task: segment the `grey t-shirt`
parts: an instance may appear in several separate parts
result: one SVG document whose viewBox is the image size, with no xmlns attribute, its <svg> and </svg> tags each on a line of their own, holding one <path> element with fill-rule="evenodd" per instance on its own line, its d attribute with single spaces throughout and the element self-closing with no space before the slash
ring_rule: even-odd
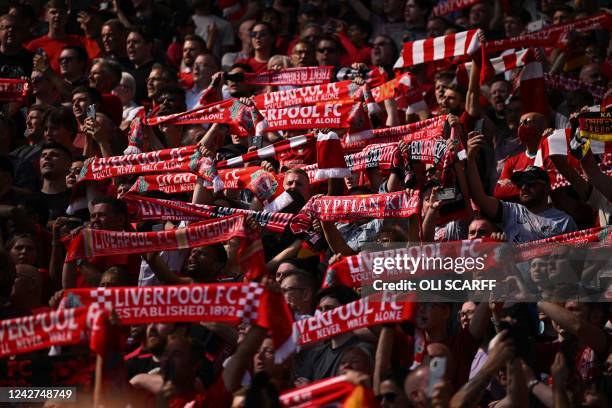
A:
<svg viewBox="0 0 612 408">
<path fill-rule="evenodd" d="M 502 214 L 501 221 L 498 225 L 502 228 L 507 237 L 508 242 L 520 243 L 532 241 L 571 232 L 576 231 L 576 225 L 573 219 L 566 213 L 551 207 L 540 213 L 536 214 L 530 211 L 524 206 L 520 204 L 501 201 L 502 209 Z"/>
<path fill-rule="evenodd" d="M 331 349 L 331 341 L 327 341 L 312 348 L 304 351 L 298 354 L 296 364 L 294 370 L 295 378 L 303 377 L 313 381 L 335 376 L 340 363 L 340 359 L 343 351 L 351 347 L 358 346 L 363 348 L 369 352 L 372 357 L 374 354 L 373 345 L 369 343 L 365 342 L 354 336 L 341 346 L 335 349 Z"/>
</svg>

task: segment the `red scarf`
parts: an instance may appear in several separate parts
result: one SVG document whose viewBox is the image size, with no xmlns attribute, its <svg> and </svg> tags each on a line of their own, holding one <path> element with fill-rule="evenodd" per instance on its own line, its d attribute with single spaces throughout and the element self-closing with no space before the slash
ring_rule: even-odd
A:
<svg viewBox="0 0 612 408">
<path fill-rule="evenodd" d="M 73 309 L 65 309 L 0 321 L 0 357 L 26 353 L 55 346 L 77 344 L 84 340 L 91 330 L 96 330 L 100 313 L 97 307 L 81 307 Z"/>
<path fill-rule="evenodd" d="M 155 322 L 187 321 L 194 322 L 204 321 L 224 323 L 236 325 L 240 323 L 253 324 L 272 330 L 275 345 L 284 342 L 291 332 L 291 314 L 282 294 L 267 291 L 260 284 L 252 283 L 234 283 L 195 285 L 153 286 L 143 287 L 97 288 L 69 289 L 65 291 L 63 304 L 66 308 L 96 304 L 107 309 L 113 309 L 117 314 L 122 324 L 139 324 Z"/>
<path fill-rule="evenodd" d="M 104 158 L 97 158 L 87 165 L 82 168 L 78 181 L 99 180 L 111 178 L 119 176 L 135 174 L 163 172 L 187 172 L 196 169 L 199 163 L 200 155 L 195 145 L 186 147 L 174 148 L 131 155 L 115 156 Z"/>
<path fill-rule="evenodd" d="M 431 38 L 404 43 L 402 52 L 400 57 L 393 67 L 396 68 L 410 67 L 418 64 L 442 60 L 448 60 L 454 57 L 462 57 L 473 54 L 480 49 L 480 43 L 477 33 L 477 29 Z"/>
<path fill-rule="evenodd" d="M 323 67 L 304 67 L 288 68 L 280 70 L 271 70 L 258 73 L 244 73 L 244 79 L 243 83 L 250 85 L 257 85 L 262 86 L 271 85 L 275 86 L 292 85 L 300 84 L 301 85 L 311 85 L 327 83 L 331 81 L 333 71 L 334 67 L 329 66 Z"/>
<path fill-rule="evenodd" d="M 29 90 L 29 86 L 27 81 L 20 79 L 0 78 L 0 102 L 4 103 L 13 102 L 21 102 L 27 97 Z"/>
<path fill-rule="evenodd" d="M 365 218 L 407 218 L 419 212 L 420 208 L 420 198 L 418 190 L 411 196 L 405 191 L 400 191 L 391 193 L 364 195 L 342 196 L 316 196 L 311 198 L 302 210 L 303 213 L 310 214 L 322 221 L 353 221 Z"/>
<path fill-rule="evenodd" d="M 338 82 L 315 85 L 267 93 L 260 94 L 254 97 L 255 106 L 258 110 L 271 109 L 276 109 L 294 106 L 314 105 L 323 102 L 328 102 L 342 100 L 357 99 L 361 96 L 359 92 L 360 87 L 351 81 Z"/>
<path fill-rule="evenodd" d="M 82 258 L 119 255 L 134 254 L 191 248 L 205 246 L 217 243 L 223 243 L 234 237 L 242 238 L 240 248 L 238 252 L 241 268 L 247 280 L 254 280 L 267 274 L 265 267 L 262 244 L 259 237 L 255 237 L 247 231 L 243 214 L 197 223 L 184 228 L 166 231 L 140 232 L 111 231 L 86 228 L 79 231 L 75 237 L 68 237 L 67 262 Z"/>
<path fill-rule="evenodd" d="M 481 0 L 447 0 L 447 1 L 440 3 L 433 7 L 432 12 L 432 16 L 443 16 L 452 13 L 461 9 L 470 7 L 481 2 Z"/>
<path fill-rule="evenodd" d="M 344 151 L 359 151 L 373 143 L 381 144 L 384 143 L 394 143 L 405 138 L 408 140 L 415 140 L 438 137 L 442 137 L 446 115 L 443 115 L 405 125 L 379 129 L 367 130 L 362 132 L 347 134 L 342 143 Z"/>
<path fill-rule="evenodd" d="M 164 124 L 184 125 L 188 124 L 221 123 L 229 125 L 232 132 L 241 136 L 247 136 L 253 129 L 253 124 L 250 113 L 251 109 L 236 99 L 230 99 L 223 101 L 217 102 L 185 112 L 181 112 L 169 115 L 162 116 L 158 116 L 147 119 L 146 123 L 151 126 L 155 125 Z"/>
<path fill-rule="evenodd" d="M 342 375 L 336 377 L 320 380 L 295 389 L 284 392 L 280 395 L 279 400 L 283 407 L 290 408 L 314 408 L 328 406 L 349 408 L 353 407 L 370 408 L 380 407 L 374 398 L 372 390 L 361 385 L 356 385 L 346 380 L 346 376 Z"/>
<path fill-rule="evenodd" d="M 408 321 L 413 320 L 416 312 L 413 302 L 392 295 L 384 294 L 385 295 L 370 296 L 362 298 L 350 303 L 322 313 L 317 313 L 312 317 L 294 322 L 294 329 L 299 335 L 297 345 L 303 345 L 320 342 L 340 334 L 351 332 L 358 329 L 386 323 Z"/>
<path fill-rule="evenodd" d="M 597 86 L 583 82 L 578 79 L 573 78 L 561 75 L 553 75 L 555 74 L 544 73 L 544 79 L 547 87 L 559 90 L 565 92 L 572 92 L 579 89 L 586 90 L 593 95 L 596 100 L 601 100 L 606 92 L 605 88 L 601 86 Z"/>
<path fill-rule="evenodd" d="M 570 22 L 551 26 L 535 32 L 526 34 L 511 38 L 491 41 L 488 41 L 486 45 L 487 52 L 493 52 L 502 51 L 511 48 L 520 48 L 536 46 L 563 47 L 566 43 L 569 31 L 575 31 L 581 33 L 600 29 L 609 30 L 612 18 L 609 14 L 602 12 L 593 16 Z"/>
<path fill-rule="evenodd" d="M 169 174 L 157 174 L 140 176 L 128 192 L 135 193 L 142 193 L 152 191 L 159 191 L 168 194 L 172 194 L 193 192 L 195 188 L 195 184 L 197 180 L 198 176 L 190 173 L 173 173 Z"/>
<path fill-rule="evenodd" d="M 270 231 L 282 233 L 290 223 L 295 214 L 261 211 L 257 211 L 227 207 L 220 207 L 208 205 L 187 203 L 179 201 L 152 198 L 141 196 L 126 195 L 122 198 L 126 202 L 131 217 L 135 220 L 203 221 L 204 219 L 221 218 L 227 216 L 236 214 L 251 215 L 259 222 L 262 227 Z"/>
<path fill-rule="evenodd" d="M 324 128 L 348 128 L 350 124 L 349 119 L 351 110 L 354 104 L 352 100 L 343 100 L 345 101 L 326 102 L 320 103 L 313 105 L 268 109 L 260 111 L 267 122 L 269 131 L 280 130 L 317 129 Z"/>
</svg>

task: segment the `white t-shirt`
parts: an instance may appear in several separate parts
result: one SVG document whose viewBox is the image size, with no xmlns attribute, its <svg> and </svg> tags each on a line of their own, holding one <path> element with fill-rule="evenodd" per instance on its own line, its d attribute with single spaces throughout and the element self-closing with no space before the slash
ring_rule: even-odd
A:
<svg viewBox="0 0 612 408">
<path fill-rule="evenodd" d="M 561 211 L 551 207 L 540 213 L 536 214 L 530 211 L 524 206 L 520 204 L 501 201 L 502 209 L 502 221 L 498 224 L 503 230 L 507 237 L 509 243 L 522 243 L 547 238 L 553 236 L 576 231 L 576 225 L 573 219 L 567 214 Z"/>
<path fill-rule="evenodd" d="M 208 40 L 208 26 L 214 23 L 216 26 L 218 31 L 216 40 L 212 50 L 213 54 L 220 58 L 221 58 L 221 47 L 223 46 L 228 47 L 234 45 L 234 35 L 232 25 L 226 20 L 214 15 L 201 16 L 197 15 L 193 15 L 192 18 L 196 26 L 195 33 L 207 42 Z"/>
</svg>

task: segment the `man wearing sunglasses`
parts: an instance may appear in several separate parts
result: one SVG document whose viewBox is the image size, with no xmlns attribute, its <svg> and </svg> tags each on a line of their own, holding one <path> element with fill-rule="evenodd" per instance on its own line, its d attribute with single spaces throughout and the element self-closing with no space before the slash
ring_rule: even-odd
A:
<svg viewBox="0 0 612 408">
<path fill-rule="evenodd" d="M 480 208 L 481 214 L 494 221 L 505 233 L 509 242 L 519 243 L 532 241 L 570 232 L 577 230 L 573 219 L 565 213 L 551 206 L 547 200 L 551 189 L 548 172 L 542 168 L 531 165 L 520 171 L 516 171 L 511 175 L 511 180 L 519 189 L 519 200 L 520 204 L 503 201 L 485 194 L 477 165 L 477 157 L 484 142 L 484 135 L 471 134 L 468 143 L 468 156 L 467 173 L 471 196 L 476 205 Z"/>
</svg>

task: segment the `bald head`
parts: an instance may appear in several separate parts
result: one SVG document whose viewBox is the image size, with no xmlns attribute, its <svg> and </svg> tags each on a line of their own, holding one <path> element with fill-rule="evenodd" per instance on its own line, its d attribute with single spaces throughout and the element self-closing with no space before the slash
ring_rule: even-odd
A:
<svg viewBox="0 0 612 408">
<path fill-rule="evenodd" d="M 603 74 L 601 68 L 601 64 L 597 63 L 591 63 L 593 64 L 588 64 L 582 67 L 579 77 L 581 81 L 592 85 L 601 86 L 605 86 L 606 82 Z"/>
<path fill-rule="evenodd" d="M 409 400 L 414 408 L 426 408 L 428 405 L 428 400 L 427 393 L 429 378 L 429 365 L 423 364 L 416 369 L 409 373 L 404 383 L 404 389 Z"/>
</svg>

